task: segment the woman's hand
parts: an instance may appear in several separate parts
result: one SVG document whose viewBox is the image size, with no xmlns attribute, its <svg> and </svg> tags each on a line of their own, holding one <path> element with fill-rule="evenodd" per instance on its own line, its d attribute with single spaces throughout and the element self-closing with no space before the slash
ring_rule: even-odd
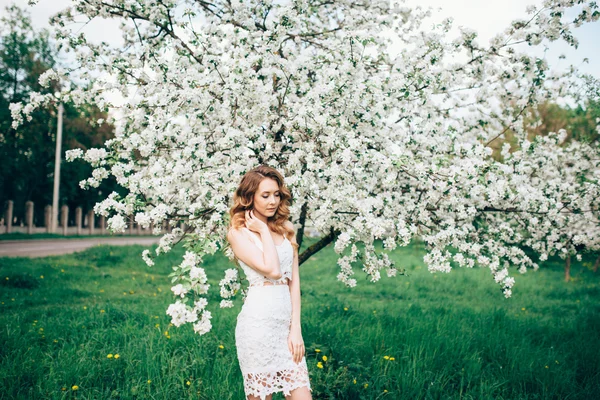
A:
<svg viewBox="0 0 600 400">
<path fill-rule="evenodd" d="M 292 327 L 289 334 L 288 339 L 288 347 L 292 355 L 293 361 L 296 363 L 300 363 L 305 353 L 305 348 L 300 328 L 294 328 Z"/>
<path fill-rule="evenodd" d="M 246 227 L 252 231 L 256 232 L 260 234 L 264 232 L 268 232 L 269 230 L 268 225 L 263 222 L 259 219 L 254 216 L 254 210 L 245 210 L 245 223 Z"/>
</svg>

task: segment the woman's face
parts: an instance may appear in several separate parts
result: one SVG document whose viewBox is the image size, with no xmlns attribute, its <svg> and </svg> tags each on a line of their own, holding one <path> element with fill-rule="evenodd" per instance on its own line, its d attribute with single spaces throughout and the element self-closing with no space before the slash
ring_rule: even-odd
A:
<svg viewBox="0 0 600 400">
<path fill-rule="evenodd" d="M 254 196 L 253 202 L 254 202 L 253 206 L 255 211 L 263 215 L 268 218 L 274 216 L 280 203 L 280 195 L 278 182 L 270 178 L 265 178 L 260 183 L 257 191 Z"/>
</svg>

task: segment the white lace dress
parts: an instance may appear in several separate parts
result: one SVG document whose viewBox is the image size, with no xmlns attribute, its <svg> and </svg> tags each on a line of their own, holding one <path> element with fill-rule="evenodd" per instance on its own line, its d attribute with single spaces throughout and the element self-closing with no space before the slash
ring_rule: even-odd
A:
<svg viewBox="0 0 600 400">
<path fill-rule="evenodd" d="M 264 285 L 264 282 L 279 283 L 292 278 L 293 247 L 286 237 L 282 244 L 276 247 L 279 256 L 282 278 L 278 280 L 267 278 L 239 260 L 240 265 L 244 272 L 249 283 L 248 293 L 237 319 L 235 334 L 237 354 L 243 377 L 245 394 L 258 396 L 263 400 L 271 393 L 282 392 L 288 396 L 293 389 L 306 386 L 311 391 L 305 356 L 297 365 L 293 360 L 287 342 L 290 330 L 292 307 L 289 285 Z M 242 228 L 245 232 L 262 251 L 262 242 L 246 228 Z"/>
</svg>

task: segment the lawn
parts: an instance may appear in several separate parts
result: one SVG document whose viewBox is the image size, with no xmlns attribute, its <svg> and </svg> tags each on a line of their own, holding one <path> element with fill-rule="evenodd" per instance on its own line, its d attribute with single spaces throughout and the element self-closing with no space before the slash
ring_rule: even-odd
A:
<svg viewBox="0 0 600 400">
<path fill-rule="evenodd" d="M 418 243 L 392 253 L 397 264 L 407 274 L 371 283 L 357 267 L 358 287 L 349 290 L 336 280 L 336 255 L 330 246 L 301 266 L 302 292 L 302 326 L 314 399 L 591 399 L 600 397 L 600 275 L 590 271 L 590 259 L 572 266 L 573 281 L 564 283 L 562 260 L 549 260 L 537 272 L 517 273 L 512 298 L 506 300 L 487 269 L 457 269 L 448 274 L 430 274 L 421 260 L 425 249 Z M 211 284 L 209 309 L 213 312 L 213 331 L 201 337 L 194 334 L 191 325 L 175 328 L 164 311 L 173 299 L 168 274 L 184 252 L 180 246 L 160 258 L 152 268 L 141 262 L 142 246 L 113 247 L 98 246 L 81 253 L 37 259 L 0 258 L 0 313 L 1 325 L 0 398 L 37 399 L 244 399 L 242 380 L 236 357 L 234 338 L 235 319 L 243 301 L 237 297 L 234 309 L 218 309 L 219 293 L 218 283 L 224 270 L 233 266 L 223 255 L 206 257 L 204 264 Z"/>
</svg>

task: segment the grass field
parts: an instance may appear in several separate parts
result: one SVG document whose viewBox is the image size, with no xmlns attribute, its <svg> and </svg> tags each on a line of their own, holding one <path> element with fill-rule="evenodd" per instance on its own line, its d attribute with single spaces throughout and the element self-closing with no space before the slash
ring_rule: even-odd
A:
<svg viewBox="0 0 600 400">
<path fill-rule="evenodd" d="M 302 291 L 302 326 L 314 399 L 600 399 L 600 275 L 589 271 L 589 260 L 572 265 L 573 282 L 564 283 L 561 260 L 546 263 L 539 271 L 517 276 L 512 298 L 506 300 L 487 269 L 458 269 L 449 274 L 430 274 L 422 263 L 423 248 L 417 244 L 394 252 L 393 258 L 408 274 L 371 283 L 361 278 L 357 287 L 349 290 L 336 280 L 335 254 L 330 246 L 301 267 Z M 1 326 L 0 399 L 244 399 L 242 377 L 237 363 L 234 340 L 235 319 L 243 301 L 236 299 L 234 309 L 218 309 L 218 281 L 231 265 L 224 256 L 207 257 L 204 263 L 211 283 L 209 310 L 213 311 L 213 330 L 204 337 L 196 336 L 190 326 L 171 327 L 165 311 L 172 298 L 168 276 L 172 265 L 180 263 L 181 247 L 159 259 L 151 269 L 141 262 L 141 246 L 124 247 L 96 247 L 79 254 L 33 259 L 0 259 L 0 320 Z"/>
</svg>

